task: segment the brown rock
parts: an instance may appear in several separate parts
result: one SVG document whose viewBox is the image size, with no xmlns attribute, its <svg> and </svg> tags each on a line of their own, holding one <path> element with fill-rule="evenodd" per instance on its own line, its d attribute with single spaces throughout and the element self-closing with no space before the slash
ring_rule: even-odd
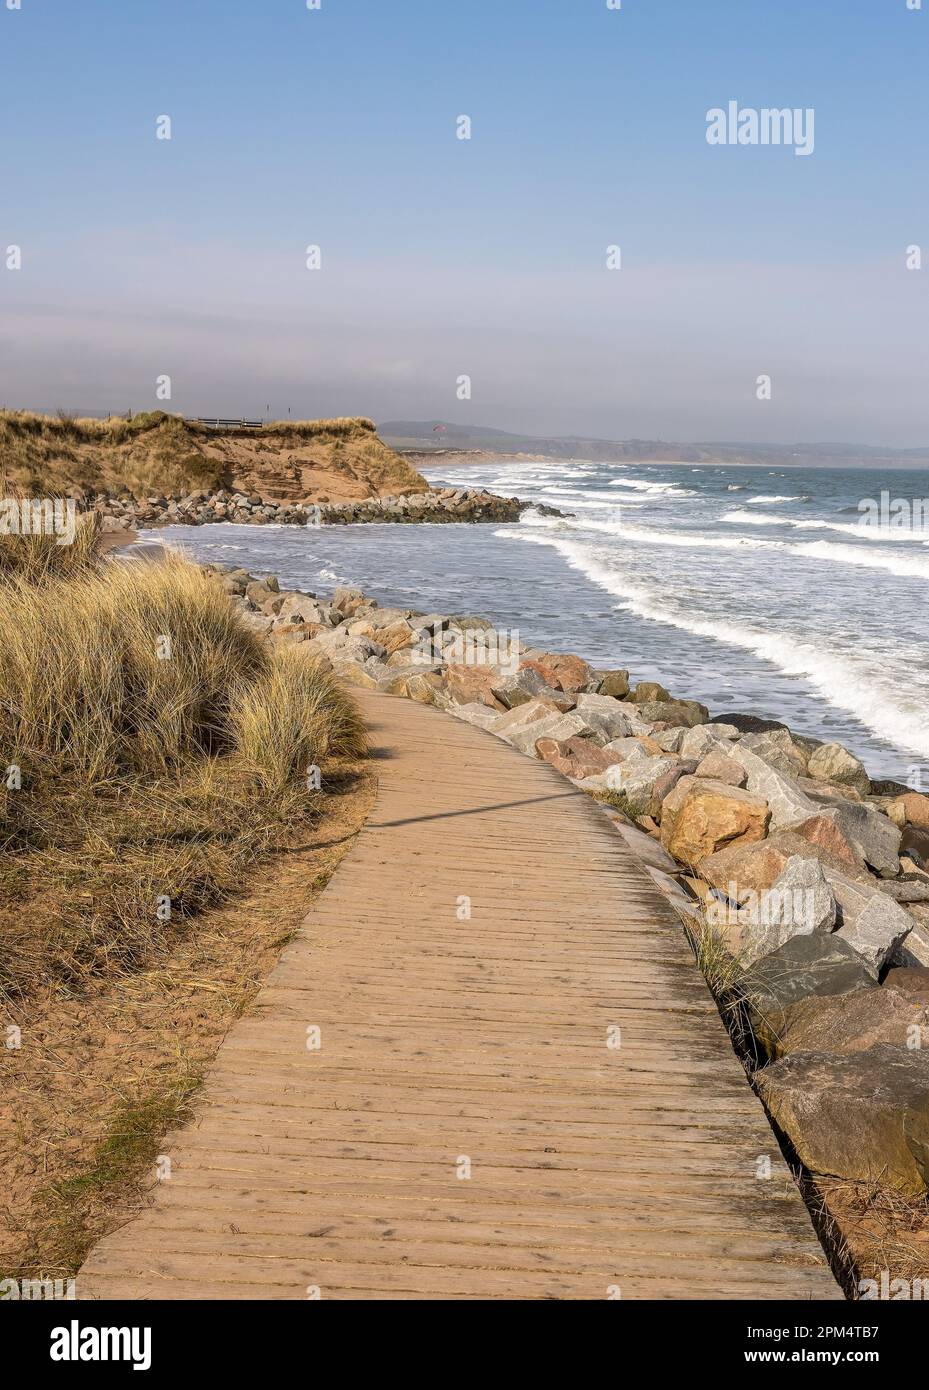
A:
<svg viewBox="0 0 929 1390">
<path fill-rule="evenodd" d="M 493 709 L 503 712 L 506 708 L 493 694 L 493 687 L 499 679 L 498 673 L 489 666 L 472 666 L 455 664 L 448 666 L 446 673 L 447 691 L 453 702 L 459 704 L 482 703 Z"/>
<path fill-rule="evenodd" d="M 834 816 L 827 811 L 810 817 L 792 828 L 794 833 L 814 846 L 822 847 L 831 857 L 847 867 L 861 870 L 864 866 L 864 861 L 851 844 Z"/>
<path fill-rule="evenodd" d="M 777 1038 L 773 1039 L 775 1056 L 822 1050 L 827 1042 L 829 1051 L 838 1054 L 858 1052 L 880 1043 L 904 1047 L 924 1037 L 929 1045 L 929 1007 L 885 984 L 883 988 L 858 990 L 848 993 L 823 997 L 809 996 L 784 1009 Z"/>
<path fill-rule="evenodd" d="M 887 973 L 884 983 L 884 989 L 893 990 L 909 1001 L 929 1007 L 929 968 L 921 967 L 893 967 Z"/>
<path fill-rule="evenodd" d="M 925 1195 L 929 1176 L 929 1049 L 916 1050 L 882 1044 L 843 1056 L 820 1052 L 793 1054 L 754 1074 L 757 1087 L 776 1124 L 787 1134 L 802 1162 L 813 1172 L 855 1181 L 883 1183 L 911 1196 Z"/>
<path fill-rule="evenodd" d="M 540 757 L 568 777 L 578 779 L 597 775 L 606 771 L 615 761 L 608 753 L 587 739 L 573 737 L 566 740 L 543 738 L 538 739 L 535 746 Z"/>
<path fill-rule="evenodd" d="M 612 697 L 618 700 L 625 700 L 629 693 L 629 672 L 625 670 L 615 670 L 604 673 L 598 687 L 598 693 Z"/>
<path fill-rule="evenodd" d="M 929 831 L 929 796 L 914 792 L 909 792 L 894 799 L 893 807 L 898 809 L 898 814 L 902 813 L 902 820 L 898 820 L 896 815 L 890 816 L 901 828 L 905 825 L 911 825 L 923 830 Z"/>
<path fill-rule="evenodd" d="M 637 704 L 653 702 L 672 702 L 673 698 L 665 688 L 656 682 L 639 682 L 635 687 L 631 698 Z"/>
<path fill-rule="evenodd" d="M 594 673 L 588 663 L 578 656 L 570 654 L 547 654 L 520 664 L 537 671 L 547 683 L 555 689 L 570 692 L 575 692 L 583 690 L 594 681 Z"/>
<path fill-rule="evenodd" d="M 743 787 L 747 778 L 747 773 L 721 750 L 713 749 L 697 764 L 695 776 L 714 779 L 736 787 Z"/>
<path fill-rule="evenodd" d="M 727 845 L 764 839 L 770 816 L 767 804 L 741 789 L 709 779 L 684 776 L 662 806 L 661 840 L 664 846 L 679 862 L 689 865 L 697 864 Z"/>
</svg>

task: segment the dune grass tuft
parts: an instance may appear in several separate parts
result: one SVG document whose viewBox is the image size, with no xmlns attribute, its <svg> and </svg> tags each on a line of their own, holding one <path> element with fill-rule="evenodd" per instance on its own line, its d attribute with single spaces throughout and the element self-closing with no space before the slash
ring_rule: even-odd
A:
<svg viewBox="0 0 929 1390">
<path fill-rule="evenodd" d="M 366 742 L 359 714 L 329 674 L 295 648 L 273 650 L 243 623 L 223 590 L 193 565 L 174 557 L 159 565 L 97 560 L 89 539 L 65 573 L 30 540 L 28 560 L 0 568 L 0 853 L 5 870 L 0 888 L 0 991 L 23 995 L 40 983 L 62 981 L 75 988 L 86 974 L 134 968 L 199 911 L 240 888 L 243 876 L 296 826 L 320 814 L 323 797 L 307 783 L 306 766 L 362 756 Z"/>
</svg>

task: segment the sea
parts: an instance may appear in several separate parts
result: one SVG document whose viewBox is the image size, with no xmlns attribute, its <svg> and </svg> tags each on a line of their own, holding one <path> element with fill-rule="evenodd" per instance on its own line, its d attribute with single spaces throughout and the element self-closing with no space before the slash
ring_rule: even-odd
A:
<svg viewBox="0 0 929 1390">
<path fill-rule="evenodd" d="M 737 711 L 783 721 L 796 731 L 851 748 L 875 778 L 894 778 L 929 792 L 929 473 L 905 470 L 765 468 L 734 465 L 485 459 L 478 464 L 429 466 L 421 471 L 435 484 L 489 489 L 561 510 L 564 520 L 527 511 L 518 523 L 498 525 L 370 525 L 303 528 L 222 524 L 167 528 L 158 534 L 201 560 L 241 564 L 255 573 L 277 573 L 282 586 L 326 593 L 335 585 L 356 584 L 385 605 L 482 616 L 537 647 L 580 654 L 597 666 L 629 669 L 632 680 L 659 681 L 676 696 L 701 700 L 719 717 Z"/>
</svg>

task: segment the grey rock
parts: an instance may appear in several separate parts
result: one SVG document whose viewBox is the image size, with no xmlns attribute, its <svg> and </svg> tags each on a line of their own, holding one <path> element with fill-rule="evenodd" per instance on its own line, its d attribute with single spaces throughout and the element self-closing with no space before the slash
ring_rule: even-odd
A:
<svg viewBox="0 0 929 1390">
<path fill-rule="evenodd" d="M 836 935 L 847 942 L 874 970 L 879 971 L 885 966 L 910 933 L 914 922 L 906 911 L 891 899 L 876 890 L 865 908 L 857 914 L 853 920 L 843 922 Z"/>
<path fill-rule="evenodd" d="M 808 765 L 808 775 L 813 778 L 836 784 L 848 784 L 863 795 L 868 795 L 871 788 L 870 781 L 863 763 L 840 744 L 835 742 L 824 744 L 816 749 L 810 757 Z"/>
<path fill-rule="evenodd" d="M 744 742 L 733 742 L 726 749 L 727 755 L 745 770 L 747 791 L 766 801 L 771 812 L 771 829 L 776 830 L 796 823 L 815 813 L 817 806 L 797 788 L 796 783 L 771 767 L 760 756 L 744 746 Z"/>
<path fill-rule="evenodd" d="M 908 1196 L 923 1196 L 929 1185 L 929 1050 L 914 1050 L 880 1043 L 866 1050 L 838 1056 L 827 1052 L 804 1053 L 786 1057 L 755 1074 L 756 1085 L 775 1122 L 788 1136 L 801 1161 L 813 1172 L 853 1181 L 889 1185 Z"/>
</svg>

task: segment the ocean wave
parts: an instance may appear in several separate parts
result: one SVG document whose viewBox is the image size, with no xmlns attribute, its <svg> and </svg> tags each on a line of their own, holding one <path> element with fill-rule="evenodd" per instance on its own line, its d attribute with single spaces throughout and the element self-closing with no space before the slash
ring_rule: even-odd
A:
<svg viewBox="0 0 929 1390">
<path fill-rule="evenodd" d="M 827 530 L 856 537 L 866 542 L 913 542 L 929 545 L 929 530 L 922 528 L 916 529 L 909 527 L 872 525 L 862 519 L 855 523 L 840 523 L 817 519 L 807 519 L 765 514 L 756 514 L 746 509 L 736 509 L 722 515 L 718 520 L 728 524 L 784 526 L 800 530 Z"/>
<path fill-rule="evenodd" d="M 828 704 L 848 712 L 880 738 L 929 758 L 929 709 L 900 698 L 905 679 L 875 659 L 871 662 L 829 649 L 823 642 L 810 643 L 801 634 L 760 632 L 736 622 L 710 618 L 676 608 L 666 591 L 658 592 L 611 567 L 608 556 L 600 556 L 585 545 L 526 527 L 500 530 L 497 535 L 556 548 L 573 567 L 620 600 L 620 607 L 641 617 L 745 650 L 770 663 L 786 675 L 806 679 Z"/>
<path fill-rule="evenodd" d="M 682 497 L 689 497 L 699 495 L 693 490 L 682 488 L 679 484 L 654 482 L 646 480 L 625 478 L 613 480 L 609 483 L 609 487 L 623 487 L 653 495 L 668 495 Z"/>
<path fill-rule="evenodd" d="M 523 525 L 559 530 L 563 532 L 595 532 L 633 541 L 684 548 L 739 549 L 785 549 L 785 543 L 778 541 L 764 540 L 752 537 L 710 537 L 691 534 L 683 531 L 673 532 L 661 530 L 657 528 L 625 523 L 621 521 L 603 522 L 592 520 L 575 521 L 546 517 L 526 512 L 520 520 Z"/>
<path fill-rule="evenodd" d="M 751 499 L 752 505 L 773 504 L 777 504 L 785 502 L 801 500 L 799 495 L 760 495 Z"/>
<path fill-rule="evenodd" d="M 823 540 L 792 545 L 788 548 L 795 553 L 809 557 L 886 571 L 899 577 L 929 579 L 929 558 L 925 559 L 875 553 L 863 547 L 838 544 Z"/>
</svg>

